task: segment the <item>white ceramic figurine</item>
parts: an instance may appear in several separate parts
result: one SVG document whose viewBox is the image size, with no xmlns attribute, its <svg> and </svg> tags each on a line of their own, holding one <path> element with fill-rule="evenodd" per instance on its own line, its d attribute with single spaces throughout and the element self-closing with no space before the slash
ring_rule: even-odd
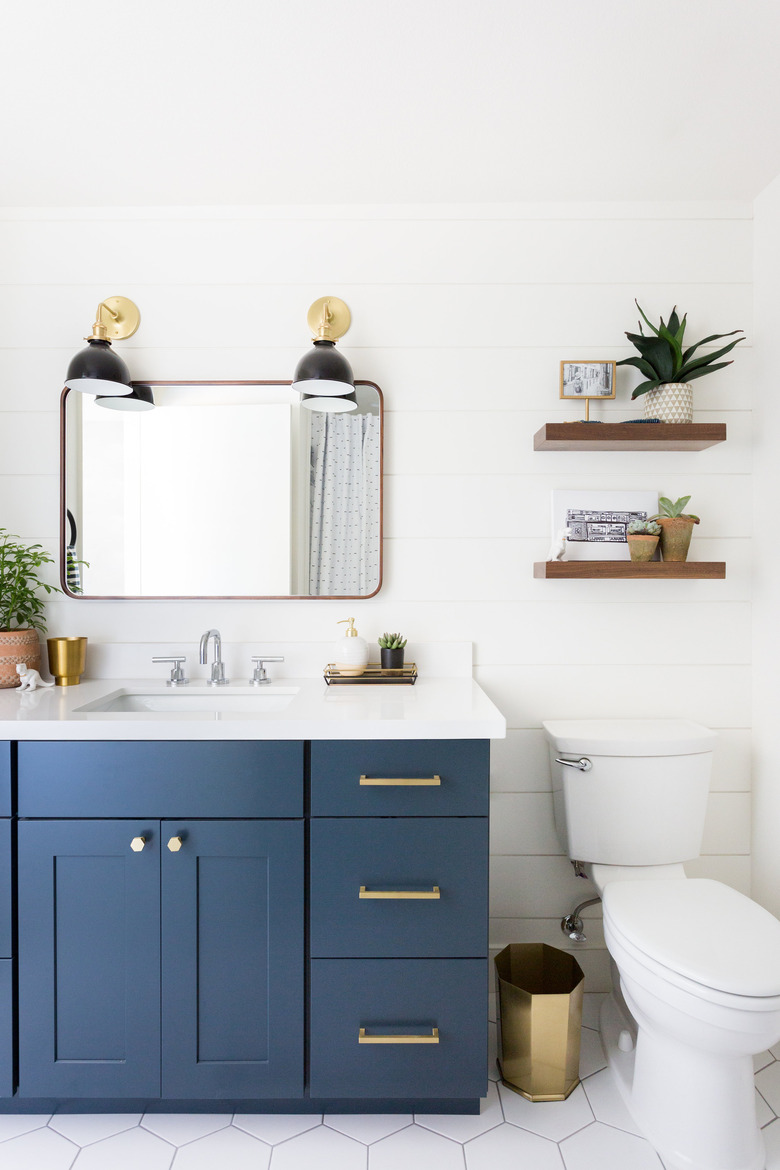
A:
<svg viewBox="0 0 780 1170">
<path fill-rule="evenodd" d="M 566 544 L 568 529 L 559 530 L 552 542 L 546 559 L 549 561 L 559 560 L 560 561 L 565 560 Z"/>
<path fill-rule="evenodd" d="M 21 679 L 21 683 L 18 689 L 20 692 L 27 690 L 34 691 L 38 686 L 49 687 L 54 686 L 54 682 L 47 682 L 43 680 L 40 674 L 37 670 L 28 667 L 26 663 L 17 663 L 15 667 L 17 673 Z"/>
</svg>

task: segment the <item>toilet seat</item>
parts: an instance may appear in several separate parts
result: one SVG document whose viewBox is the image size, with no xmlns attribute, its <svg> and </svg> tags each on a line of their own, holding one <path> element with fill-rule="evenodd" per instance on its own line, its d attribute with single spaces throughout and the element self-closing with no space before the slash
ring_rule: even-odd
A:
<svg viewBox="0 0 780 1170">
<path fill-rule="evenodd" d="M 603 898 L 605 926 L 638 961 L 684 990 L 699 988 L 712 999 L 725 1000 L 735 997 L 743 999 L 743 1008 L 753 999 L 757 1008 L 770 1006 L 768 1001 L 780 996 L 780 922 L 758 904 L 724 884 L 707 879 L 617 880 L 606 885 Z"/>
</svg>

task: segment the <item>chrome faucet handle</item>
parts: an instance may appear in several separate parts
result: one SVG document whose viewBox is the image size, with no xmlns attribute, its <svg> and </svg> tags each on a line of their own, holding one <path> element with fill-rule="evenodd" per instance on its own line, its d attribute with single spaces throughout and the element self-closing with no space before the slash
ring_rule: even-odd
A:
<svg viewBox="0 0 780 1170">
<path fill-rule="evenodd" d="M 186 661 L 186 656 L 179 656 L 163 657 L 155 656 L 151 658 L 153 663 L 172 663 L 170 678 L 165 685 L 172 686 L 187 685 L 189 680 L 184 673 L 182 666 Z"/>
<path fill-rule="evenodd" d="M 267 662 L 284 662 L 284 656 L 275 656 L 261 655 L 251 657 L 251 661 L 256 663 L 252 677 L 249 681 L 251 685 L 260 685 L 271 681 L 266 671 L 264 664 Z"/>
</svg>

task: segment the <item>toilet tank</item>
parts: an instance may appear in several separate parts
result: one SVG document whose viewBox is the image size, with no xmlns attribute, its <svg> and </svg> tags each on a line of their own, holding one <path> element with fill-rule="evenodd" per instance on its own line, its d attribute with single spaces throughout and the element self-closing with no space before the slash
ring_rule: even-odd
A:
<svg viewBox="0 0 780 1170">
<path fill-rule="evenodd" d="M 617 865 L 660 865 L 685 861 L 699 856 L 709 788 L 715 734 L 703 726 L 687 720 L 666 719 L 662 720 L 552 720 L 543 722 L 550 753 L 555 823 L 562 846 L 572 860 Z M 556 758 L 576 761 L 585 757 L 593 767 L 583 771 L 557 763 Z"/>
</svg>

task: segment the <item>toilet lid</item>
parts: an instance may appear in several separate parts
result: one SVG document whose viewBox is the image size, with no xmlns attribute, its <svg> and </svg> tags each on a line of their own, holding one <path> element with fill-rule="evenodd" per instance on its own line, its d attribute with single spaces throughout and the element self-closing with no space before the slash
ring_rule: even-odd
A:
<svg viewBox="0 0 780 1170">
<path fill-rule="evenodd" d="M 780 921 L 759 905 L 728 886 L 708 879 L 685 879 L 613 881 L 606 886 L 603 897 L 604 913 L 616 931 L 638 950 L 670 970 L 711 989 L 743 996 L 766 997 L 780 995 Z"/>
</svg>

